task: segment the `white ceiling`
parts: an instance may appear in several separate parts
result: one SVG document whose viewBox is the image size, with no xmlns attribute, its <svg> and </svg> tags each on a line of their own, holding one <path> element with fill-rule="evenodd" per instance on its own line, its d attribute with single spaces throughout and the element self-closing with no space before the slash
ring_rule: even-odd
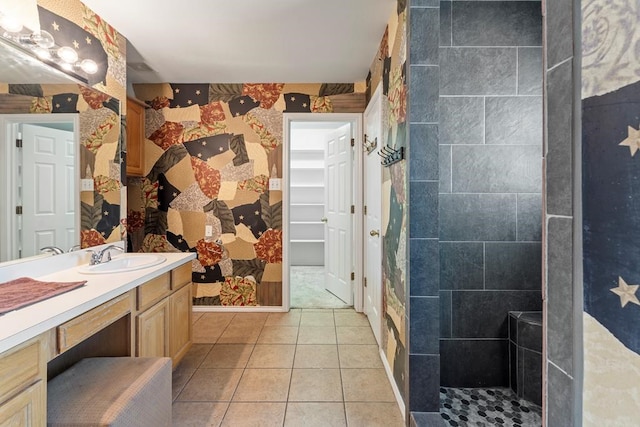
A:
<svg viewBox="0 0 640 427">
<path fill-rule="evenodd" d="M 177 83 L 240 83 L 244 82 L 333 83 L 364 81 L 376 53 L 387 23 L 396 6 L 395 0 L 110 0 L 81 0 L 129 40 L 128 57 L 130 83 L 172 82 Z M 130 67 L 143 62 L 154 71 L 137 71 Z"/>
</svg>

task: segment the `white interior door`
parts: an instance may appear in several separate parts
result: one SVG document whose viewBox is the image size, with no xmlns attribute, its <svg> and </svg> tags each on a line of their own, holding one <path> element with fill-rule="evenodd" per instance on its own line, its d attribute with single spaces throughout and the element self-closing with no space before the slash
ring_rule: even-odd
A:
<svg viewBox="0 0 640 427">
<path fill-rule="evenodd" d="M 325 161 L 325 207 L 326 211 L 325 252 L 325 286 L 327 290 L 335 295 L 349 305 L 353 304 L 353 293 L 351 275 L 353 268 L 352 217 L 351 213 L 352 195 L 352 165 L 351 124 L 346 124 L 336 130 L 327 134 L 325 145 L 326 152 Z"/>
<path fill-rule="evenodd" d="M 22 128 L 22 188 L 36 189 L 36 191 L 25 191 L 22 197 L 22 257 L 40 254 L 40 248 L 54 245 L 66 250 L 74 245 L 77 240 L 75 229 L 75 147 L 73 132 L 32 125 L 24 124 Z"/>
<path fill-rule="evenodd" d="M 381 270 L 382 266 L 381 221 L 381 201 L 382 167 L 380 163 L 380 158 L 376 153 L 379 147 L 383 146 L 382 142 L 381 121 L 381 105 L 380 90 L 377 90 L 368 106 L 364 116 L 366 141 L 373 141 L 377 138 L 378 148 L 369 154 L 364 151 L 364 220 L 364 275 L 365 279 L 364 300 L 364 310 L 379 345 L 381 342 L 382 281 Z"/>
</svg>

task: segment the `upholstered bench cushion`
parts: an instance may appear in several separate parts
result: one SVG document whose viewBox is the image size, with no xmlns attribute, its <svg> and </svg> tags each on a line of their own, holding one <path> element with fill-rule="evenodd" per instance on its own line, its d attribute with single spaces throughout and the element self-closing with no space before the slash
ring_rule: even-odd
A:
<svg viewBox="0 0 640 427">
<path fill-rule="evenodd" d="M 135 426 L 146 427 L 170 426 L 172 398 L 171 386 L 172 366 L 170 358 L 146 358 L 111 357 L 107 358 L 88 358 L 82 360 L 49 382 L 47 394 L 47 421 L 49 426 L 63 427 L 96 426 L 131 427 Z"/>
</svg>

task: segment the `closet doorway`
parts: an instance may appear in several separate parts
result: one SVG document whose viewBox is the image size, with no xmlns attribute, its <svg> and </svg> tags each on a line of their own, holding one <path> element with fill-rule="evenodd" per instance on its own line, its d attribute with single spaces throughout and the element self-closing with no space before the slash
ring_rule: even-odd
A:
<svg viewBox="0 0 640 427">
<path fill-rule="evenodd" d="M 355 203 L 359 194 L 354 172 L 358 169 L 354 146 L 360 127 L 361 116 L 357 114 L 322 114 L 322 120 L 318 117 L 286 118 L 286 130 L 285 145 L 287 169 L 284 174 L 283 197 L 286 206 L 284 238 L 285 244 L 284 271 L 288 278 L 289 302 L 291 308 L 344 308 L 354 306 L 355 300 L 356 267 L 358 263 L 356 238 Z"/>
</svg>

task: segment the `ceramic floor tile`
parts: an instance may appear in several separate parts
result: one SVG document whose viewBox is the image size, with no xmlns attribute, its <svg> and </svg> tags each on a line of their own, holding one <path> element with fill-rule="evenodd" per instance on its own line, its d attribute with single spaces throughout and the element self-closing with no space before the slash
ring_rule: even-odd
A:
<svg viewBox="0 0 640 427">
<path fill-rule="evenodd" d="M 192 315 L 192 323 L 194 323 L 198 321 L 204 314 L 203 312 L 193 312 Z"/>
<path fill-rule="evenodd" d="M 340 368 L 382 368 L 384 367 L 380 358 L 379 349 L 377 345 L 338 345 L 338 349 L 340 364 Z"/>
<path fill-rule="evenodd" d="M 285 415 L 286 403 L 258 403 L 254 402 L 248 403 L 244 403 L 232 402 L 229 407 L 221 425 L 225 427 L 279 427 L 283 425 L 284 415 Z"/>
<path fill-rule="evenodd" d="M 339 369 L 294 369 L 292 375 L 289 396 L 289 401 L 323 402 L 330 401 L 343 401 L 342 395 L 341 378 Z"/>
<path fill-rule="evenodd" d="M 269 313 L 269 314 L 265 323 L 265 326 L 299 326 L 301 315 L 301 309 L 292 309 L 288 312 L 284 313 Z"/>
<path fill-rule="evenodd" d="M 352 402 L 395 402 L 395 397 L 384 369 L 341 369 L 342 379 L 344 391 L 344 400 Z"/>
<path fill-rule="evenodd" d="M 182 391 L 178 396 L 177 401 L 230 401 L 243 373 L 242 369 L 198 369 L 193 375 Z"/>
<path fill-rule="evenodd" d="M 237 313 L 229 325 L 246 325 L 263 326 L 267 319 L 270 313 L 258 313 L 252 312 L 254 313 Z"/>
<path fill-rule="evenodd" d="M 190 380 L 194 373 L 196 369 L 191 369 L 180 365 L 172 372 L 172 400 L 175 400 L 189 380 Z"/>
<path fill-rule="evenodd" d="M 178 366 L 188 369 L 194 370 L 200 367 L 201 364 L 207 355 L 212 349 L 213 345 L 209 344 L 193 344 L 180 362 Z"/>
<path fill-rule="evenodd" d="M 233 401 L 247 401 L 258 402 L 262 401 L 279 402 L 284 402 L 287 400 L 289 384 L 291 375 L 291 369 L 245 369 L 236 391 L 233 397 Z"/>
<path fill-rule="evenodd" d="M 223 320 L 218 321 L 216 317 L 209 316 L 212 314 L 219 314 L 217 313 L 205 313 L 193 326 L 193 342 L 196 343 L 214 344 L 222 334 L 229 323 L 231 319 L 230 317 Z"/>
<path fill-rule="evenodd" d="M 262 326 L 260 326 L 249 324 L 230 324 L 218 339 L 216 343 L 255 343 L 257 340 L 261 332 Z"/>
<path fill-rule="evenodd" d="M 247 368 L 292 368 L 296 345 L 265 344 L 267 345 L 257 344 L 255 347 L 247 365 Z"/>
<path fill-rule="evenodd" d="M 306 310 L 302 312 L 300 326 L 335 326 L 332 310 L 329 310 L 320 312 L 308 311 Z"/>
<path fill-rule="evenodd" d="M 339 363 L 337 347 L 336 345 L 315 345 L 297 345 L 296 350 L 294 364 L 294 368 L 339 368 Z"/>
<path fill-rule="evenodd" d="M 296 344 L 298 333 L 298 326 L 280 326 L 276 325 L 270 326 L 265 325 L 262 330 L 257 342 L 260 344 Z"/>
<path fill-rule="evenodd" d="M 336 328 L 329 326 L 301 326 L 299 329 L 298 344 L 336 344 Z"/>
<path fill-rule="evenodd" d="M 337 310 L 337 308 L 334 312 L 335 326 L 354 326 L 369 327 L 369 322 L 367 316 L 361 313 L 356 312 L 352 309 Z"/>
<path fill-rule="evenodd" d="M 201 427 L 206 426 L 216 427 L 220 425 L 229 405 L 229 402 L 175 402 L 172 407 L 172 425 L 175 427 Z"/>
<path fill-rule="evenodd" d="M 370 327 L 340 326 L 342 327 L 336 327 L 337 338 L 338 344 L 376 344 L 375 338 Z"/>
<path fill-rule="evenodd" d="M 399 408 L 397 403 L 383 403 L 379 402 L 375 403 L 347 402 L 345 405 L 348 427 L 401 427 L 405 425 Z"/>
<path fill-rule="evenodd" d="M 250 357 L 254 347 L 254 344 L 215 344 L 199 367 L 210 369 L 215 368 L 220 368 L 241 369 L 245 367 Z"/>
<path fill-rule="evenodd" d="M 284 426 L 287 427 L 346 427 L 346 423 L 344 407 L 343 403 L 313 402 L 289 402 L 287 406 Z"/>
</svg>

